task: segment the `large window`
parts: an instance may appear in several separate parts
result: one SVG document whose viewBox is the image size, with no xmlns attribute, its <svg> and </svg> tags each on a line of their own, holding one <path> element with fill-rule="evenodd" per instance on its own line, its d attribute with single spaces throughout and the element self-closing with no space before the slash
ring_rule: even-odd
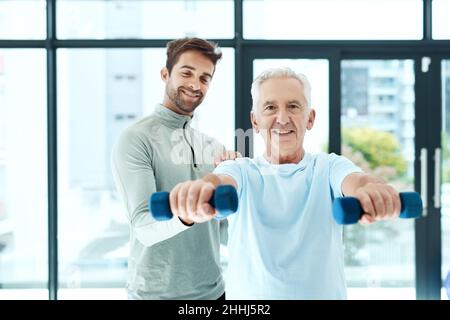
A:
<svg viewBox="0 0 450 320">
<path fill-rule="evenodd" d="M 234 34 L 233 29 L 234 5 L 232 0 L 155 0 L 128 0 L 124 1 L 112 0 L 96 0 L 92 1 L 78 0 L 57 0 L 58 39 L 84 39 L 88 38 L 101 39 L 109 39 L 138 38 L 155 39 L 160 38 L 165 39 L 188 36 L 194 36 L 210 38 L 233 38 Z"/>
<path fill-rule="evenodd" d="M 339 1 L 333 0 L 244 0 L 244 38 L 267 39 L 306 39 L 310 40 L 323 39 L 422 39 L 422 0 L 343 0 Z"/>
<path fill-rule="evenodd" d="M 450 299 L 450 60 L 444 60 L 441 65 L 442 75 L 442 112 L 443 116 L 442 133 L 442 160 L 443 164 L 442 169 L 441 204 L 442 209 L 441 213 L 442 239 L 442 275 L 443 283 L 447 283 L 448 297 L 443 288 L 442 298 Z"/>
<path fill-rule="evenodd" d="M 433 12 L 433 24 L 432 28 L 433 32 L 433 39 L 450 39 L 450 0 L 433 0 L 432 2 L 433 8 L 432 6 Z"/>
<path fill-rule="evenodd" d="M 413 62 L 409 60 L 344 60 L 341 65 L 342 69 L 341 77 L 342 87 L 341 92 L 342 154 L 350 159 L 365 171 L 381 177 L 400 191 L 409 191 L 414 189 L 414 138 L 414 79 Z M 401 219 L 394 221 L 379 222 L 367 227 L 357 225 L 344 227 L 344 236 L 346 275 L 350 298 L 411 299 L 415 298 L 414 220 L 410 221 Z"/>
<path fill-rule="evenodd" d="M 46 76 L 45 51 L 41 49 L 26 49 L 24 50 L 0 50 L 0 287 L 8 289 L 28 288 L 29 298 L 38 299 L 47 297 L 48 252 L 47 225 L 47 196 L 46 97 Z M 0 289 L 0 299 L 4 298 Z"/>
<path fill-rule="evenodd" d="M 46 35 L 46 0 L 2 0 L 0 3 L 0 39 L 44 39 Z"/>
</svg>

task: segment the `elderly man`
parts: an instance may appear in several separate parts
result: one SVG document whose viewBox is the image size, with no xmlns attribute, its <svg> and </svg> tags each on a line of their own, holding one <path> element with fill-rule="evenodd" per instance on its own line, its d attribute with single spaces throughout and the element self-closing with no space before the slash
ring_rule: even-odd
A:
<svg viewBox="0 0 450 320">
<path fill-rule="evenodd" d="M 364 173 L 346 158 L 333 154 L 311 154 L 304 151 L 303 144 L 306 131 L 312 129 L 316 114 L 310 103 L 310 85 L 306 77 L 287 68 L 266 70 L 252 84 L 253 109 L 251 115 L 253 130 L 262 134 L 266 147 L 264 155 L 252 159 L 244 158 L 223 162 L 210 174 L 199 180 L 178 184 L 170 193 L 170 202 L 173 213 L 187 223 L 208 221 L 217 214 L 207 202 L 216 186 L 220 184 L 231 184 L 237 188 L 239 199 L 238 212 L 229 218 L 229 261 L 226 279 L 227 299 L 346 299 L 341 227 L 332 219 L 332 200 L 339 196 L 354 196 L 360 200 L 364 213 L 360 222 L 366 224 L 379 220 L 393 218 L 399 215 L 401 205 L 398 192 L 379 178 Z"/>
</svg>

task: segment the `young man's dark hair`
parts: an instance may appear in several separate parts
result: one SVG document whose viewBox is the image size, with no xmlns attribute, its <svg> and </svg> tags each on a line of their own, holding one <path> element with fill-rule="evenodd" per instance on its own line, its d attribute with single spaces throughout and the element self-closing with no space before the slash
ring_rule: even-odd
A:
<svg viewBox="0 0 450 320">
<path fill-rule="evenodd" d="M 221 59 L 222 53 L 220 49 L 216 43 L 202 39 L 198 38 L 184 38 L 180 39 L 173 40 L 167 43 L 167 56 L 166 67 L 170 74 L 174 65 L 176 64 L 181 54 L 187 51 L 191 50 L 195 50 L 201 53 L 210 60 L 215 66 L 217 62 Z"/>
</svg>

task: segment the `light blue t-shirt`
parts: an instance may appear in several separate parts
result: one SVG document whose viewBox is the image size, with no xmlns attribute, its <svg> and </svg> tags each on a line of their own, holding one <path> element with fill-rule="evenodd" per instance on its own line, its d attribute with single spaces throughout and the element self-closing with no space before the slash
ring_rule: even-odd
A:
<svg viewBox="0 0 450 320">
<path fill-rule="evenodd" d="M 214 174 L 223 174 L 231 176 L 238 183 L 239 207 L 237 212 L 229 217 L 228 242 L 228 265 L 225 277 L 227 299 L 346 299 L 346 293 L 343 257 L 342 228 L 334 221 L 332 213 L 332 202 L 335 197 L 342 196 L 341 185 L 344 178 L 352 172 L 361 172 L 360 168 L 344 157 L 333 154 L 306 154 L 298 164 L 271 164 L 261 156 L 254 159 L 244 158 L 223 162 L 214 170 Z"/>
</svg>

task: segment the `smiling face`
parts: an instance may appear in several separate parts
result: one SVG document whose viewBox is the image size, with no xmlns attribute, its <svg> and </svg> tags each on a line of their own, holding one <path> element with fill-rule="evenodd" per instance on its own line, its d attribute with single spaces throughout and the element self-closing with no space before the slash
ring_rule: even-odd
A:
<svg viewBox="0 0 450 320">
<path fill-rule="evenodd" d="M 304 152 L 303 147 L 303 143 L 306 130 L 310 130 L 313 126 L 315 117 L 315 111 L 309 107 L 304 94 L 303 84 L 298 79 L 287 77 L 275 77 L 264 81 L 260 86 L 257 96 L 256 108 L 251 114 L 252 125 L 256 132 L 261 134 L 264 140 L 266 147 L 265 157 L 273 163 L 297 163 L 302 159 Z"/>
<path fill-rule="evenodd" d="M 187 115 L 191 115 L 197 106 L 201 104 L 208 90 L 214 71 L 214 65 L 212 61 L 199 52 L 194 50 L 189 50 L 180 55 L 178 61 L 173 67 L 170 74 L 166 67 L 161 70 L 161 76 L 166 85 L 164 100 L 163 105 L 180 114 Z"/>
</svg>

